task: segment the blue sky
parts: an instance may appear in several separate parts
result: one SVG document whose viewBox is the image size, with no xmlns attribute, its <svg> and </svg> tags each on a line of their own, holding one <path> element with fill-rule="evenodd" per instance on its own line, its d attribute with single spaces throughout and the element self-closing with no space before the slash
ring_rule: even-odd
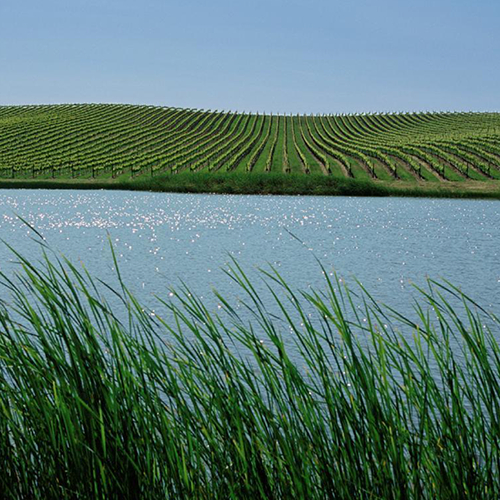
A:
<svg viewBox="0 0 500 500">
<path fill-rule="evenodd" d="M 74 0 L 0 0 L 0 104 L 91 102 L 120 102 L 210 109 L 288 113 L 331 113 L 385 111 L 445 110 L 500 111 L 500 0 L 426 0 L 350 0 L 256 0 L 244 1 Z"/>
</svg>

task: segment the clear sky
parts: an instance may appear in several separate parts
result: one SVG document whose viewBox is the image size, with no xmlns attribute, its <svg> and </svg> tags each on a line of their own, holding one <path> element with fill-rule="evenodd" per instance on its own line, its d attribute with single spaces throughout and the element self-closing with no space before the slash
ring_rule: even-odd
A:
<svg viewBox="0 0 500 500">
<path fill-rule="evenodd" d="M 293 113 L 329 113 L 387 111 L 452 110 L 500 111 L 500 0 L 189 0 L 0 0 L 0 104 L 110 102 L 148 104 L 208 109 Z"/>
</svg>

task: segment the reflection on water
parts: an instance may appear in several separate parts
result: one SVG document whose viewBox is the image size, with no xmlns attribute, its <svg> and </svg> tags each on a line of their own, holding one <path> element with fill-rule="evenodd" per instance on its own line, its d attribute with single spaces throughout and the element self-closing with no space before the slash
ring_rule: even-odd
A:
<svg viewBox="0 0 500 500">
<path fill-rule="evenodd" d="M 88 191 L 0 190 L 0 238 L 23 253 L 35 257 L 40 251 L 32 240 L 33 233 L 17 216 L 24 219 L 45 237 L 49 244 L 74 261 L 81 260 L 91 272 L 111 282 L 114 274 L 108 241 L 113 244 L 124 279 L 145 303 L 152 303 L 152 294 L 167 295 L 168 287 L 184 281 L 203 296 L 214 286 L 224 294 L 234 295 L 234 287 L 220 269 L 234 256 L 247 271 L 271 264 L 291 283 L 299 288 L 324 287 L 316 256 L 331 274 L 334 270 L 347 281 L 354 276 L 379 299 L 397 307 L 408 307 L 411 302 L 411 283 L 422 284 L 426 276 L 446 278 L 466 291 L 489 309 L 497 309 L 500 302 L 500 205 L 497 201 L 315 197 L 207 195 Z M 0 250 L 2 270 L 9 272 L 13 257 L 3 245 Z"/>
</svg>

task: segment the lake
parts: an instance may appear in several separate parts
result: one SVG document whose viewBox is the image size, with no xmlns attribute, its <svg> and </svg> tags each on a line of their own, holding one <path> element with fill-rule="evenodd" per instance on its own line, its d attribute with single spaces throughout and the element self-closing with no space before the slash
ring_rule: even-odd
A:
<svg viewBox="0 0 500 500">
<path fill-rule="evenodd" d="M 121 272 L 126 282 L 144 304 L 155 308 L 154 294 L 166 297 L 170 286 L 178 287 L 181 280 L 203 297 L 209 295 L 212 287 L 231 298 L 238 294 L 233 283 L 222 271 L 233 256 L 252 276 L 258 267 L 274 266 L 295 288 L 325 288 L 317 257 L 331 275 L 335 271 L 342 279 L 354 284 L 355 277 L 379 300 L 403 310 L 411 309 L 412 284 L 424 285 L 426 277 L 448 279 L 490 310 L 497 310 L 500 303 L 500 203 L 496 201 L 392 198 L 209 195 L 94 191 L 32 190 L 0 190 L 0 236 L 4 241 L 32 259 L 40 257 L 40 248 L 33 240 L 37 236 L 21 221 L 21 217 L 43 235 L 49 245 L 75 262 L 82 261 L 91 273 L 111 283 L 115 277 L 109 242 L 113 244 Z M 0 249 L 1 269 L 8 274 L 15 266 L 11 251 L 2 245 Z"/>
</svg>

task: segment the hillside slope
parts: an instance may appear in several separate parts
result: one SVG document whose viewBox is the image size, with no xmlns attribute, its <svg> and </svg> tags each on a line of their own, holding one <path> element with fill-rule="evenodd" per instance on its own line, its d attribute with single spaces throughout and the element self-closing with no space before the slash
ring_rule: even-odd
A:
<svg viewBox="0 0 500 500">
<path fill-rule="evenodd" d="M 319 174 L 366 180 L 442 183 L 448 182 L 485 181 L 500 179 L 500 113 L 435 113 L 299 116 L 250 114 L 132 105 L 82 104 L 75 105 L 4 106 L 0 108 L 0 177 L 6 179 L 92 178 L 154 176 L 160 173 L 195 172 L 260 172 Z"/>
</svg>

